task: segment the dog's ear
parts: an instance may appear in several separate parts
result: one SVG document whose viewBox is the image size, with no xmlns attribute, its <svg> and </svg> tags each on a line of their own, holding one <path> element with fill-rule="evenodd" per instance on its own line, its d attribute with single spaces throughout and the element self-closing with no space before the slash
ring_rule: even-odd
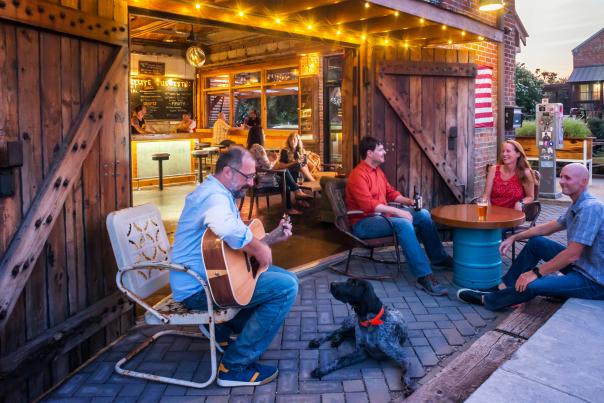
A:
<svg viewBox="0 0 604 403">
<path fill-rule="evenodd" d="M 380 300 L 376 295 L 373 286 L 367 281 L 362 279 L 363 283 L 363 289 L 364 287 L 363 297 L 362 297 L 366 304 L 369 311 L 374 311 L 380 309 L 382 305 Z"/>
</svg>

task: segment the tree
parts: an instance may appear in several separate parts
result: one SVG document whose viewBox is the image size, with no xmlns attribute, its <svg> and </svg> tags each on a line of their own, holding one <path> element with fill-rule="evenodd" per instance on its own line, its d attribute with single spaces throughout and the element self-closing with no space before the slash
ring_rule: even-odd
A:
<svg viewBox="0 0 604 403">
<path fill-rule="evenodd" d="M 558 73 L 546 71 L 542 71 L 541 69 L 536 69 L 535 71 L 535 75 L 541 79 L 547 84 L 553 84 L 566 83 L 568 79 L 569 78 L 563 77 L 558 77 Z"/>
<path fill-rule="evenodd" d="M 521 107 L 524 114 L 534 116 L 535 114 L 535 105 L 540 102 L 542 98 L 544 81 L 537 75 L 532 73 L 525 65 L 524 63 L 517 63 L 516 66 L 515 76 L 516 94 L 516 104 Z"/>
</svg>

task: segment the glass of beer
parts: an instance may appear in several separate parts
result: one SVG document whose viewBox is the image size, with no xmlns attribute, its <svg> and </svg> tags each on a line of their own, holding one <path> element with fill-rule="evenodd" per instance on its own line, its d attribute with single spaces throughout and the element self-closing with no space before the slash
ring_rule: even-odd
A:
<svg viewBox="0 0 604 403">
<path fill-rule="evenodd" d="M 484 221 L 486 220 L 487 210 L 489 202 L 487 198 L 482 198 L 482 197 L 477 200 L 478 218 L 479 221 Z"/>
</svg>

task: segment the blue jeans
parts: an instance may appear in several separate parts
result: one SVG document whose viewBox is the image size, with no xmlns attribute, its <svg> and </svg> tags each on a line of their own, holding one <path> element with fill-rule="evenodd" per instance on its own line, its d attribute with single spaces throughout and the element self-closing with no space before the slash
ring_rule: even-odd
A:
<svg viewBox="0 0 604 403">
<path fill-rule="evenodd" d="M 410 272 L 417 278 L 432 274 L 430 262 L 437 264 L 447 259 L 447 254 L 444 249 L 436 228 L 428 211 L 424 209 L 417 211 L 408 207 L 406 210 L 413 216 L 413 224 L 404 218 L 394 217 L 388 217 L 387 220 L 391 222 L 397 235 L 397 239 L 409 264 Z M 353 234 L 362 239 L 367 239 L 383 237 L 391 235 L 392 231 L 382 215 L 362 219 L 353 225 Z M 420 240 L 425 246 L 426 254 L 420 245 Z"/>
<path fill-rule="evenodd" d="M 581 274 L 570 265 L 560 270 L 563 276 L 553 275 L 545 276 L 530 283 L 524 292 L 520 293 L 516 291 L 515 286 L 516 281 L 521 274 L 530 270 L 542 260 L 549 261 L 566 248 L 558 243 L 544 237 L 533 237 L 529 241 L 502 279 L 507 288 L 484 296 L 484 307 L 490 310 L 497 310 L 509 306 L 525 302 L 537 296 L 543 296 L 563 298 L 604 299 L 604 287 Z"/>
<path fill-rule="evenodd" d="M 298 290 L 298 278 L 294 274 L 275 266 L 270 266 L 268 270 L 259 277 L 250 303 L 244 308 L 230 321 L 216 327 L 216 336 L 218 340 L 229 338 L 231 332 L 240 334 L 236 341 L 229 345 L 222 358 L 223 363 L 228 369 L 240 370 L 255 362 L 269 346 L 295 301 Z M 182 302 L 189 309 L 206 310 L 207 306 L 205 291 L 200 291 Z"/>
</svg>

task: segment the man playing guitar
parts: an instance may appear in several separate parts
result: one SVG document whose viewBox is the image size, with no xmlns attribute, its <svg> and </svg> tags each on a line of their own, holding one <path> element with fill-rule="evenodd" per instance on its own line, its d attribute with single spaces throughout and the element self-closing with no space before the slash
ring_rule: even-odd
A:
<svg viewBox="0 0 604 403">
<path fill-rule="evenodd" d="M 254 238 L 250 228 L 241 220 L 235 199 L 244 195 L 248 187 L 253 185 L 255 176 L 255 162 L 249 152 L 240 147 L 231 147 L 228 151 L 222 153 L 217 161 L 215 175 L 211 175 L 188 196 L 177 227 L 171 257 L 173 262 L 189 267 L 201 276 L 206 277 L 200 244 L 205 231 L 209 229 L 232 249 L 240 250 L 255 258 L 260 267 L 269 266 L 268 270 L 259 276 L 250 302 L 230 322 L 216 326 L 216 340 L 223 346 L 228 343 L 220 364 L 217 379 L 218 385 L 226 387 L 259 385 L 267 383 L 276 378 L 278 372 L 277 368 L 255 363 L 268 347 L 295 301 L 298 289 L 298 277 L 285 270 L 272 265 L 272 253 L 269 245 L 287 240 L 292 234 L 292 226 L 286 218 L 282 219 L 277 227 L 261 240 Z M 207 310 L 205 291 L 200 284 L 192 277 L 180 272 L 171 272 L 170 281 L 174 300 L 182 303 L 189 309 Z M 231 333 L 239 333 L 236 342 L 230 339 Z"/>
</svg>

